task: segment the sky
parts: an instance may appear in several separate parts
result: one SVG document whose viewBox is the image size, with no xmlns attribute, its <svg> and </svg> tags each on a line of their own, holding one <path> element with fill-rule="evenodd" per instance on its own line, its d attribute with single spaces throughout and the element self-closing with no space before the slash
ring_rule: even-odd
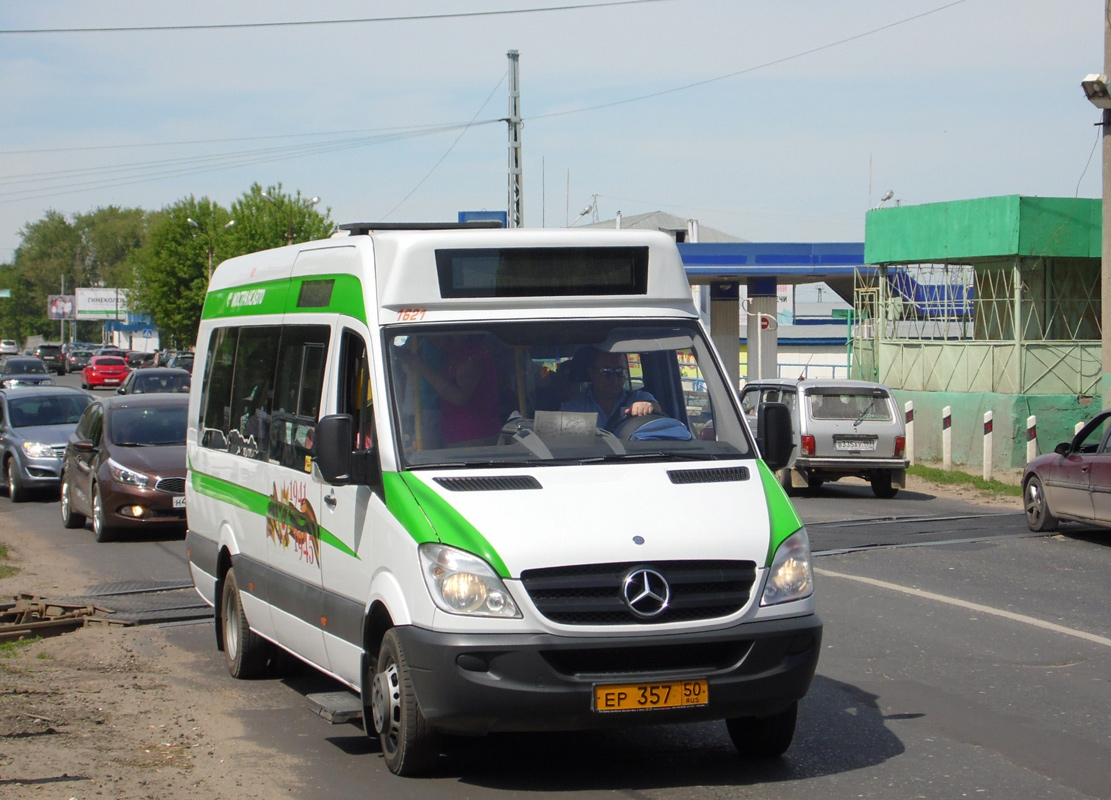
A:
<svg viewBox="0 0 1111 800">
<path fill-rule="evenodd" d="M 600 220 L 662 210 L 749 240 L 772 242 L 862 242 L 865 214 L 889 190 L 904 205 L 1001 195 L 1100 197 L 1099 112 L 1085 99 L 1079 82 L 1103 65 L 1102 0 L 496 0 L 198 0 L 184 5 L 125 0 L 0 0 L 0 263 L 10 263 L 23 227 L 54 210 L 69 216 L 107 206 L 159 209 L 192 195 L 228 206 L 255 183 L 319 197 L 335 222 L 454 221 L 459 210 L 506 210 L 508 191 L 508 50 L 520 51 L 524 225 L 562 228 L 594 204 Z M 111 31 L 55 32 L 60 28 L 115 28 Z M 334 24 L 258 25 L 314 21 Z"/>
</svg>

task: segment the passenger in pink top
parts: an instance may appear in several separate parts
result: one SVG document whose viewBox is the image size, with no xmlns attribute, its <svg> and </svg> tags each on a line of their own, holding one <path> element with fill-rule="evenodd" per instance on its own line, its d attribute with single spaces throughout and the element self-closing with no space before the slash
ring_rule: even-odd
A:
<svg viewBox="0 0 1111 800">
<path fill-rule="evenodd" d="M 496 366 L 492 357 L 482 344 L 467 336 L 454 336 L 443 339 L 448 361 L 442 371 L 433 370 L 420 356 L 409 355 L 405 362 L 434 389 L 441 399 L 441 425 L 443 441 L 448 445 L 481 440 L 498 435 L 501 427 L 498 412 L 498 388 Z"/>
</svg>

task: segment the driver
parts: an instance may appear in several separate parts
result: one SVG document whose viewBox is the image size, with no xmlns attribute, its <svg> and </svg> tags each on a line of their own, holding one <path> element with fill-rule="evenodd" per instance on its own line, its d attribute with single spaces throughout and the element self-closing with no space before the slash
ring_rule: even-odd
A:
<svg viewBox="0 0 1111 800">
<path fill-rule="evenodd" d="M 561 407 L 561 411 L 578 412 L 596 412 L 598 416 L 598 427 L 613 431 L 626 416 L 641 416 L 664 413 L 652 394 L 643 390 L 630 390 L 626 388 L 628 371 L 626 357 L 623 353 L 602 351 L 591 347 L 587 371 L 590 382 L 583 385 L 579 394 L 564 402 Z"/>
</svg>

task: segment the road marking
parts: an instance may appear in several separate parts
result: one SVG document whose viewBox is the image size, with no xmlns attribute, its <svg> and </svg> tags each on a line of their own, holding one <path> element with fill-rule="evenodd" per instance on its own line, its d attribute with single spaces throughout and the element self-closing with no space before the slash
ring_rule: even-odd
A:
<svg viewBox="0 0 1111 800">
<path fill-rule="evenodd" d="M 913 588 L 871 578 L 841 573 L 815 567 L 814 572 L 824 577 L 841 578 L 959 607 L 985 614 L 992 615 L 1085 640 L 1100 645 L 1111 647 L 1111 638 L 1109 638 L 1059 625 L 1032 617 Z"/>
</svg>

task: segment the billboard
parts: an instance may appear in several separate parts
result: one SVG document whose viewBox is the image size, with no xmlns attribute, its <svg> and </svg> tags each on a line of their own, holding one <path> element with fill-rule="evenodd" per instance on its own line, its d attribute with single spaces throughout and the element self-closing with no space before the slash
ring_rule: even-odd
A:
<svg viewBox="0 0 1111 800">
<path fill-rule="evenodd" d="M 97 320 L 102 321 L 123 320 L 127 318 L 128 312 L 127 290 L 112 288 L 78 288 L 76 296 L 76 319 L 81 320 Z"/>
<path fill-rule="evenodd" d="M 74 296 L 70 295 L 48 295 L 48 318 L 52 320 L 71 320 L 76 318 L 76 300 Z"/>
</svg>

